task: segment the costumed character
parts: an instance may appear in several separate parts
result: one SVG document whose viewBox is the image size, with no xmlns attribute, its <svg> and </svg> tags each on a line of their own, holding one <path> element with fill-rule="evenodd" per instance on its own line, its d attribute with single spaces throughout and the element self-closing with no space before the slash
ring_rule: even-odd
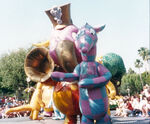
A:
<svg viewBox="0 0 150 124">
<path fill-rule="evenodd" d="M 54 111 L 52 106 L 49 106 L 49 102 L 51 98 L 52 100 L 52 96 L 50 94 L 54 93 L 52 92 L 53 84 L 54 81 L 53 81 L 49 79 L 49 80 L 48 84 L 47 82 L 41 83 L 43 84 L 42 89 L 42 100 L 44 101 L 45 105 L 43 113 L 40 113 L 45 117 L 52 117 L 53 111 Z M 51 85 L 50 83 L 51 81 Z"/>
<path fill-rule="evenodd" d="M 66 72 L 72 72 L 80 60 L 81 62 L 81 57 L 76 48 L 74 43 L 74 39 L 72 37 L 72 33 L 77 33 L 78 29 L 77 27 L 72 24 L 72 21 L 70 15 L 70 4 L 64 4 L 66 5 L 52 7 L 51 9 L 46 11 L 46 13 L 51 21 L 53 25 L 53 30 L 51 33 L 50 40 L 49 53 L 57 67 L 56 67 L 59 71 Z M 79 109 L 78 102 L 79 102 L 78 89 L 76 84 L 72 84 L 62 85 L 62 83 L 58 83 L 55 87 L 53 97 L 54 103 L 57 109 L 61 112 L 66 115 L 65 122 L 66 124 L 75 123 L 76 123 L 77 119 L 76 116 L 81 114 Z"/>
<path fill-rule="evenodd" d="M 50 44 L 49 49 L 50 55 L 52 58 L 55 64 L 59 65 L 63 70 L 63 71 L 68 72 L 72 72 L 77 64 L 79 63 L 77 62 L 81 62 L 82 59 L 80 54 L 78 50 L 76 49 L 75 45 L 75 41 L 72 36 L 73 33 L 77 33 L 78 32 L 78 28 L 74 25 L 73 24 L 70 15 L 70 4 L 65 4 L 67 5 L 58 6 L 54 7 L 49 10 L 46 11 L 46 13 L 51 21 L 53 25 L 53 29 L 51 33 L 50 40 Z"/>
<path fill-rule="evenodd" d="M 51 33 L 50 40 L 49 53 L 55 64 L 55 69 L 53 70 L 57 70 L 63 72 L 73 72 L 74 69 L 76 65 L 80 62 L 81 62 L 81 56 L 79 52 L 76 48 L 75 45 L 75 41 L 72 36 L 73 33 L 77 33 L 78 29 L 73 23 L 70 16 L 70 4 L 64 4 L 66 5 L 52 7 L 51 9 L 46 11 L 46 13 L 51 21 L 53 25 L 53 29 Z M 63 85 L 63 83 L 57 83 L 57 84 L 54 89 L 53 97 L 54 103 L 57 109 L 61 112 L 66 115 L 65 122 L 63 123 L 68 124 L 73 124 L 77 122 L 77 115 L 81 115 L 79 107 L 79 101 L 78 88 L 77 84 L 67 84 Z"/>
<path fill-rule="evenodd" d="M 25 72 L 28 77 L 33 81 L 35 82 L 39 82 L 43 83 L 48 82 L 51 86 L 50 76 L 52 71 L 55 70 L 65 72 L 72 72 L 75 67 L 81 59 L 80 55 L 76 49 L 75 45 L 74 40 L 72 37 L 72 32 L 77 33 L 78 29 L 77 27 L 72 24 L 72 21 L 70 17 L 70 4 L 66 4 L 59 7 L 54 7 L 49 10 L 46 11 L 46 13 L 52 22 L 54 27 L 54 29 L 51 34 L 50 41 L 49 51 L 48 53 L 46 48 L 49 44 L 48 42 L 35 44 L 33 45 L 38 47 L 34 48 L 27 56 L 25 62 Z M 55 89 L 54 87 L 53 97 L 54 103 L 57 109 L 61 112 L 66 115 L 64 124 L 75 124 L 77 121 L 77 115 L 81 115 L 81 113 L 79 107 L 79 99 L 78 88 L 77 84 L 68 84 L 62 85 L 62 82 L 58 82 L 54 84 Z M 63 16 L 60 18 L 61 14 Z M 46 62 L 49 61 L 48 63 Z"/>
<path fill-rule="evenodd" d="M 41 119 L 43 119 L 38 117 L 38 114 L 42 107 L 43 108 L 45 109 L 43 110 L 47 112 L 47 115 L 49 112 L 49 116 L 53 115 L 52 114 L 53 109 L 52 108 L 48 108 L 48 106 L 50 99 L 51 95 L 48 94 L 52 94 L 52 86 L 56 85 L 56 81 L 55 83 L 50 79 L 47 80 L 47 83 L 46 81 L 42 83 L 37 81 L 39 80 L 43 80 L 48 77 L 49 77 L 54 67 L 54 64 L 50 57 L 48 56 L 49 52 L 46 48 L 37 48 L 28 53 L 28 54 L 25 60 L 25 64 L 24 65 L 25 67 L 25 71 L 29 78 L 36 82 L 36 81 L 38 82 L 35 90 L 31 98 L 30 104 L 25 105 L 8 109 L 6 112 L 6 114 L 8 114 L 12 112 L 30 111 L 31 111 L 30 118 L 30 119 L 34 120 Z M 41 66 L 41 60 L 43 65 L 44 64 L 45 65 Z M 29 77 L 31 76 L 32 78 Z"/>
<path fill-rule="evenodd" d="M 56 82 L 55 84 L 53 80 L 52 82 L 50 76 L 53 70 L 61 70 L 59 66 L 54 66 L 54 62 L 50 56 L 49 55 L 49 50 L 43 47 L 40 47 L 32 49 L 28 55 L 27 55 L 25 63 L 25 72 L 28 77 L 33 81 L 36 82 L 40 82 L 43 84 L 49 84 L 50 87 L 51 85 L 51 92 L 47 93 L 50 97 L 52 93 L 52 87 L 56 87 L 54 88 L 53 97 L 54 103 L 57 109 L 61 112 L 66 115 L 65 120 L 65 122 L 66 124 L 71 123 L 76 123 L 77 119 L 76 116 L 81 114 L 79 108 L 78 104 L 79 100 L 78 89 L 76 84 L 68 84 L 63 86 L 61 82 Z M 47 100 L 50 101 L 50 100 L 51 99 Z M 44 100 L 44 97 L 43 98 Z M 49 105 L 49 102 L 48 103 Z"/>
<path fill-rule="evenodd" d="M 52 117 L 52 119 L 57 120 L 64 120 L 65 116 L 64 114 L 59 111 L 56 107 L 54 103 L 53 96 L 54 88 L 56 87 L 52 87 L 52 92 L 50 102 L 48 106 L 51 107 L 52 105 L 54 112 L 54 117 Z"/>
<path fill-rule="evenodd" d="M 12 112 L 28 111 L 31 111 L 30 118 L 31 119 L 35 120 L 39 120 L 43 118 L 39 117 L 38 116 L 39 112 L 42 106 L 43 109 L 45 105 L 43 101 L 42 100 L 42 85 L 41 83 L 37 83 L 37 86 L 33 94 L 32 98 L 30 102 L 30 104 L 17 107 L 8 109 L 6 112 L 6 114 L 10 114 Z"/>
<path fill-rule="evenodd" d="M 51 92 L 50 96 L 51 94 L 50 100 L 48 104 L 48 108 L 47 107 L 45 111 L 44 111 L 43 115 L 47 117 L 51 117 L 51 112 L 47 112 L 48 109 L 49 108 L 53 107 L 51 108 L 53 108 L 54 116 L 53 118 L 52 116 L 52 119 L 57 120 L 63 120 L 65 117 L 65 115 L 58 110 L 55 105 L 53 100 L 53 96 L 54 88 L 56 87 L 52 86 L 51 88 Z M 50 44 L 50 42 L 48 39 L 47 41 L 35 44 L 33 44 L 33 46 L 38 47 L 44 47 L 48 48 Z M 49 94 L 48 91 L 47 94 Z"/>
<path fill-rule="evenodd" d="M 78 82 L 77 82 L 79 86 L 79 102 L 80 108 L 82 115 L 82 124 L 89 124 L 94 123 L 94 120 L 96 120 L 96 123 L 107 123 L 107 124 L 111 123 L 111 119 L 107 113 L 108 107 L 108 99 L 105 86 L 109 81 L 111 77 L 111 73 L 103 66 L 99 63 L 95 62 L 96 52 L 97 33 L 103 30 L 105 26 L 100 27 L 98 28 L 94 28 L 87 24 L 79 30 L 76 37 L 76 47 L 80 50 L 82 58 L 82 62 L 76 66 L 73 73 L 53 72 L 51 76 L 52 79 L 58 81 L 80 81 Z"/>
</svg>

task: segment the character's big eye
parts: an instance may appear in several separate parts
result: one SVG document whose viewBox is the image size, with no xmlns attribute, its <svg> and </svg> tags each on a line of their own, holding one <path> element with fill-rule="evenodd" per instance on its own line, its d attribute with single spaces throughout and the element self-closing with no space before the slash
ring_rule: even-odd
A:
<svg viewBox="0 0 150 124">
<path fill-rule="evenodd" d="M 91 28 L 90 30 L 90 34 L 95 35 L 95 30 Z"/>
</svg>

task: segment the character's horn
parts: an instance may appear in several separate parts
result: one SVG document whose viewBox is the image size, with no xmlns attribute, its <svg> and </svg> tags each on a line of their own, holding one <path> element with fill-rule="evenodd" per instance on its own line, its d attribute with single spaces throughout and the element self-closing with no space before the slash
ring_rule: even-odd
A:
<svg viewBox="0 0 150 124">
<path fill-rule="evenodd" d="M 50 41 L 48 39 L 47 41 L 39 43 L 32 44 L 33 46 L 38 47 L 44 47 L 48 48 L 50 44 Z"/>
<path fill-rule="evenodd" d="M 38 82 L 43 82 L 47 80 L 51 75 L 51 74 L 53 71 L 54 67 L 54 63 L 51 57 L 50 57 L 48 49 L 42 47 L 40 48 L 35 48 L 28 53 L 26 57 L 24 67 L 26 75 L 33 81 Z"/>
</svg>

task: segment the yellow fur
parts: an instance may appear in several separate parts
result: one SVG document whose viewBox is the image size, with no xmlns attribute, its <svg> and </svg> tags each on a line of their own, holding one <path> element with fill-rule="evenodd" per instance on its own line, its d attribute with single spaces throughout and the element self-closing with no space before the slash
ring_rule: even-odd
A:
<svg viewBox="0 0 150 124">
<path fill-rule="evenodd" d="M 45 105 L 42 100 L 42 83 L 37 83 L 37 86 L 35 90 L 31 99 L 30 104 L 25 105 L 13 108 L 8 109 L 6 112 L 6 114 L 8 114 L 12 112 L 28 111 L 31 111 L 30 118 L 30 119 L 35 120 L 39 120 L 43 118 L 39 118 L 38 115 L 39 112 L 41 107 L 44 108 L 45 106 Z"/>
</svg>

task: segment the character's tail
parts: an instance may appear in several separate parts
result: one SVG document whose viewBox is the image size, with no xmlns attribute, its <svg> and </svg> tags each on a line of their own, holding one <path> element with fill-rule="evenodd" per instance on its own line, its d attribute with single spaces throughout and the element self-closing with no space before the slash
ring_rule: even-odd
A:
<svg viewBox="0 0 150 124">
<path fill-rule="evenodd" d="M 5 111 L 7 112 L 4 113 L 8 114 L 12 112 L 16 112 L 27 111 L 31 111 L 32 109 L 29 104 L 21 106 L 20 106 L 12 108 L 11 108 Z"/>
</svg>

